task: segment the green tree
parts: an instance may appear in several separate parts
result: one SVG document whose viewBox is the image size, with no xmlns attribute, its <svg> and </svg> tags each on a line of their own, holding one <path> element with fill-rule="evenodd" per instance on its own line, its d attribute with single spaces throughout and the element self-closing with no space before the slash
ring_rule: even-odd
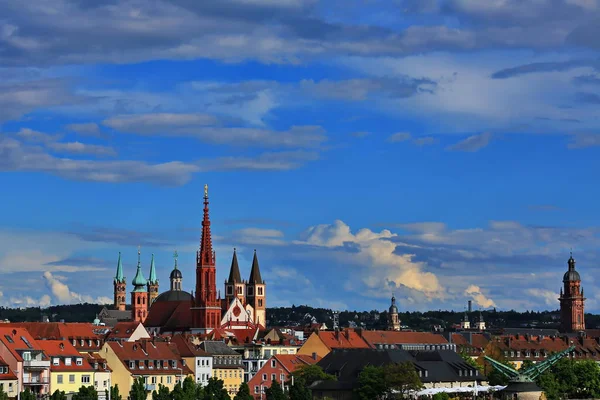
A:
<svg viewBox="0 0 600 400">
<path fill-rule="evenodd" d="M 577 398 L 596 398 L 600 397 L 600 367 L 594 360 L 582 360 L 574 363 L 574 372 L 577 379 L 574 389 Z"/>
<path fill-rule="evenodd" d="M 3 391 L 3 386 L 0 385 L 0 400 L 8 400 L 8 394 Z"/>
<path fill-rule="evenodd" d="M 304 365 L 296 369 L 292 374 L 294 381 L 299 380 L 303 381 L 306 386 L 310 386 L 317 381 L 329 381 L 336 380 L 335 376 L 325 373 L 321 367 L 315 364 L 310 365 Z"/>
<path fill-rule="evenodd" d="M 94 386 L 82 386 L 78 389 L 80 390 L 72 396 L 72 400 L 98 400 L 98 394 Z"/>
<path fill-rule="evenodd" d="M 448 393 L 444 392 L 439 392 L 441 393 L 437 393 L 432 396 L 432 400 L 450 400 L 450 397 Z"/>
<path fill-rule="evenodd" d="M 152 394 L 152 400 L 171 400 L 171 393 L 168 387 L 165 386 L 161 384 L 159 384 L 158 389 L 158 391 L 154 390 Z"/>
<path fill-rule="evenodd" d="M 387 393 L 392 398 L 397 398 L 401 399 L 407 397 L 410 391 L 416 391 L 421 389 L 423 385 L 415 369 L 414 365 L 410 362 L 406 362 L 402 363 L 391 363 L 384 366 L 383 370 Z M 392 395 L 395 391 L 396 395 Z"/>
<path fill-rule="evenodd" d="M 122 400 L 122 396 L 120 395 L 119 390 L 118 384 L 113 385 L 115 386 L 111 386 L 110 391 L 110 400 Z M 108 397 L 105 398 L 108 400 Z M 106 395 L 108 396 L 108 392 Z M 108 390 L 104 391 L 107 392 L 107 391 Z"/>
<path fill-rule="evenodd" d="M 129 393 L 129 400 L 146 400 L 147 396 L 146 391 L 145 381 L 143 377 L 139 377 L 134 380 Z"/>
<path fill-rule="evenodd" d="M 286 396 L 280 384 L 276 381 L 276 380 L 272 382 L 270 387 L 265 390 L 266 400 L 286 400 Z"/>
<path fill-rule="evenodd" d="M 20 399 L 23 400 L 36 400 L 36 398 L 35 394 L 30 391 L 28 387 L 25 391 L 21 392 L 20 395 Z"/>
<path fill-rule="evenodd" d="M 224 387 L 224 382 L 221 380 L 213 377 L 209 379 L 209 380 L 204 390 L 204 395 L 205 399 L 210 400 L 230 400 L 230 397 L 227 391 Z"/>
<path fill-rule="evenodd" d="M 471 366 L 477 368 L 482 374 L 483 370 L 483 366 L 476 361 L 463 349 L 458 353 L 465 362 L 466 363 Z"/>
<path fill-rule="evenodd" d="M 237 394 L 235 395 L 233 400 L 254 400 L 254 397 L 251 395 L 249 387 L 247 383 L 243 382 L 240 386 Z"/>
<path fill-rule="evenodd" d="M 360 373 L 358 379 L 358 386 L 355 390 L 356 395 L 359 400 L 368 400 L 381 399 L 385 398 L 388 388 L 385 379 L 385 373 L 384 368 L 372 366 L 366 366 Z"/>
<path fill-rule="evenodd" d="M 293 385 L 288 382 L 289 391 L 288 395 L 290 400 L 312 400 L 312 394 L 310 390 L 306 384 L 303 379 L 299 378 L 294 380 Z"/>
<path fill-rule="evenodd" d="M 54 391 L 50 397 L 50 400 L 66 400 L 67 398 L 65 392 L 57 389 L 57 390 Z"/>
</svg>

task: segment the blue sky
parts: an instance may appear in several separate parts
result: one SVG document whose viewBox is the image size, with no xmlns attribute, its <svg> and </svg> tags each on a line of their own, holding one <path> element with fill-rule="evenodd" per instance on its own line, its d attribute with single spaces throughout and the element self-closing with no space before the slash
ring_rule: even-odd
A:
<svg viewBox="0 0 600 400">
<path fill-rule="evenodd" d="M 600 86 L 600 0 L 448 0 L 388 1 L 248 0 L 160 1 L 100 0 L 91 5 L 77 0 L 19 2 L 8 0 L 0 4 L 0 186 L 4 188 L 0 210 L 0 303 L 5 306 L 61 304 L 110 299 L 118 252 L 122 252 L 128 280 L 134 276 L 139 244 L 146 275 L 154 252 L 161 286 L 166 289 L 176 248 L 187 291 L 193 289 L 194 254 L 199 242 L 203 185 L 209 184 L 219 286 L 227 276 L 233 247 L 237 248 L 243 275 L 248 275 L 253 248 L 257 248 L 270 306 L 305 304 L 343 309 L 385 309 L 393 292 L 404 310 L 463 309 L 470 298 L 478 307 L 506 309 L 554 309 L 571 247 L 578 262 L 590 312 L 600 309 L 600 283 L 596 283 L 600 219 L 597 213 Z"/>
</svg>

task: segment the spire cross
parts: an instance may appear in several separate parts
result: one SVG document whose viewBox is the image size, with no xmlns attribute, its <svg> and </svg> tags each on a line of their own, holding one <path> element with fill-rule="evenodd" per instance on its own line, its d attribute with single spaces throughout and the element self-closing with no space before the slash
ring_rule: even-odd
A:
<svg viewBox="0 0 600 400">
<path fill-rule="evenodd" d="M 141 246 L 138 245 L 138 264 L 140 264 L 141 260 Z"/>
<path fill-rule="evenodd" d="M 208 197 L 208 184 L 205 184 L 204 187 L 204 198 L 207 199 Z"/>
<path fill-rule="evenodd" d="M 175 268 L 177 268 L 178 253 L 176 249 L 173 254 L 173 256 L 175 263 Z"/>
</svg>

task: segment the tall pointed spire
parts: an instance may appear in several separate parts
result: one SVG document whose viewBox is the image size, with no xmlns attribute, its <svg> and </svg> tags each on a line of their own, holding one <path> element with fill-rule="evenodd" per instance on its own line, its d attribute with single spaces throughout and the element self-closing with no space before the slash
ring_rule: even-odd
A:
<svg viewBox="0 0 600 400">
<path fill-rule="evenodd" d="M 136 274 L 132 282 L 134 286 L 134 292 L 145 292 L 147 283 L 146 279 L 144 278 L 141 266 L 141 253 L 139 245 L 138 247 L 138 258 L 137 269 Z"/>
<path fill-rule="evenodd" d="M 115 278 L 115 282 L 123 282 L 125 279 L 123 272 L 123 269 L 121 257 L 121 252 L 119 252 L 117 269 Z"/>
<path fill-rule="evenodd" d="M 152 254 L 151 261 L 150 271 L 149 276 L 149 283 L 152 284 L 156 284 L 158 281 L 156 273 L 155 262 L 154 258 L 154 254 Z"/>
<path fill-rule="evenodd" d="M 242 281 L 240 272 L 236 253 L 236 249 L 234 248 L 233 256 L 228 281 L 228 283 L 241 283 Z"/>
<path fill-rule="evenodd" d="M 254 249 L 254 253 L 252 265 L 250 275 L 249 283 L 252 284 L 262 284 L 264 283 L 261 276 L 258 260 L 256 252 L 256 249 Z"/>
<path fill-rule="evenodd" d="M 199 265 L 214 265 L 214 253 L 212 247 L 211 231 L 210 228 L 208 192 L 208 185 L 205 184 L 204 189 L 204 205 L 202 227 L 202 232 L 199 255 Z"/>
</svg>

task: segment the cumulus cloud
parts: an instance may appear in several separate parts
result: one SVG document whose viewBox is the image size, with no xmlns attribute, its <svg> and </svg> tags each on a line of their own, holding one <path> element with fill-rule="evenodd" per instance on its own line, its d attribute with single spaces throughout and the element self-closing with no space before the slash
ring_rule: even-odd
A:
<svg viewBox="0 0 600 400">
<path fill-rule="evenodd" d="M 51 272 L 47 271 L 43 275 L 47 286 L 51 291 L 53 296 L 62 304 L 85 303 L 110 304 L 113 301 L 109 297 L 103 296 L 95 298 L 88 295 L 84 295 L 71 291 L 67 285 L 56 277 Z"/>
<path fill-rule="evenodd" d="M 485 296 L 482 292 L 481 288 L 475 285 L 470 285 L 464 292 L 465 296 L 470 296 L 476 303 L 478 305 L 484 308 L 488 308 L 495 307 L 496 303 L 491 299 Z"/>
<path fill-rule="evenodd" d="M 115 157 L 117 154 L 116 150 L 107 146 L 99 145 L 85 144 L 77 141 L 75 142 L 68 142 L 62 143 L 56 142 L 48 144 L 48 147 L 56 152 L 61 153 L 65 153 L 81 155 L 92 155 L 98 157 Z"/>
<path fill-rule="evenodd" d="M 531 288 L 527 289 L 527 293 L 531 296 L 538 298 L 544 301 L 545 305 L 552 307 L 552 309 L 556 309 L 558 305 L 558 293 L 549 290 L 537 288 Z"/>
<path fill-rule="evenodd" d="M 319 225 L 309 228 L 304 235 L 305 239 L 301 242 L 310 245 L 342 250 L 349 246 L 355 250 L 348 260 L 369 270 L 363 275 L 363 282 L 372 288 L 380 284 L 380 290 L 384 286 L 383 282 L 391 282 L 396 287 L 405 287 L 420 292 L 429 298 L 441 298 L 445 295 L 443 287 L 434 274 L 426 271 L 426 265 L 420 262 L 414 262 L 412 254 L 396 254 L 396 245 L 388 239 L 398 236 L 385 229 L 379 233 L 366 229 L 362 229 L 355 233 L 351 231 L 350 227 L 342 221 L 336 220 L 332 225 Z"/>
<path fill-rule="evenodd" d="M 245 228 L 234 231 L 232 234 L 232 241 L 242 244 L 257 245 L 281 245 L 285 244 L 284 238 L 284 234 L 282 231 L 274 229 L 254 228 Z"/>
<path fill-rule="evenodd" d="M 452 151 L 471 152 L 476 152 L 480 150 L 488 145 L 492 139 L 492 134 L 488 132 L 484 132 L 484 133 L 473 135 L 455 144 L 448 147 L 447 149 Z"/>
</svg>

